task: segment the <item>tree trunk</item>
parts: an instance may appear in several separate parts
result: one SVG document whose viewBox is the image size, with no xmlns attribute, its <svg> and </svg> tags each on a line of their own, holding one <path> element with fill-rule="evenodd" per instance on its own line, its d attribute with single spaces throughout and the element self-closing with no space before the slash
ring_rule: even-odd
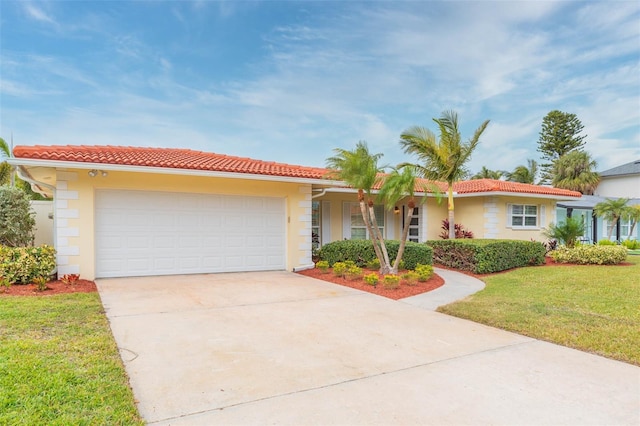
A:
<svg viewBox="0 0 640 426">
<path fill-rule="evenodd" d="M 385 243 L 383 237 L 377 224 L 373 203 L 369 201 L 369 212 L 371 220 L 371 225 L 375 233 L 375 238 L 374 245 L 378 242 L 380 249 L 382 253 L 382 258 L 379 258 L 381 265 L 380 274 L 387 274 L 391 273 L 391 265 Z"/>
<path fill-rule="evenodd" d="M 633 220 L 631 224 L 629 233 L 628 237 L 629 241 L 633 235 L 633 231 L 635 230 L 635 227 L 637 223 L 637 220 Z"/>
<path fill-rule="evenodd" d="M 617 226 L 618 217 L 614 215 L 613 220 L 611 226 L 609 229 L 608 236 L 607 238 L 610 240 L 614 230 Z"/>
<path fill-rule="evenodd" d="M 399 265 L 404 253 L 405 248 L 408 237 L 411 221 L 415 207 L 415 203 L 411 199 L 409 202 L 401 239 L 397 255 L 391 270 L 391 274 L 398 274 Z"/>
<path fill-rule="evenodd" d="M 360 207 L 362 216 L 365 223 L 366 228 L 373 245 L 376 256 L 380 261 L 381 267 L 383 263 L 383 256 L 379 246 L 376 242 L 375 235 L 372 228 L 371 222 L 367 208 L 367 207 L 363 197 L 360 201 Z"/>
<path fill-rule="evenodd" d="M 449 239 L 455 239 L 455 234 L 454 211 L 453 184 L 449 184 L 448 191 L 448 205 L 449 235 Z"/>
</svg>

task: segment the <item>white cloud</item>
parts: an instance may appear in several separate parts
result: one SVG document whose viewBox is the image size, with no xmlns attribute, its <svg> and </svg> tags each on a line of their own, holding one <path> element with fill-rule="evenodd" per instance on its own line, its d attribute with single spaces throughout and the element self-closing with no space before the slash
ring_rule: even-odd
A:
<svg viewBox="0 0 640 426">
<path fill-rule="evenodd" d="M 56 26 L 58 25 L 56 21 L 50 16 L 40 8 L 29 2 L 24 2 L 23 7 L 26 14 L 29 18 Z"/>
</svg>

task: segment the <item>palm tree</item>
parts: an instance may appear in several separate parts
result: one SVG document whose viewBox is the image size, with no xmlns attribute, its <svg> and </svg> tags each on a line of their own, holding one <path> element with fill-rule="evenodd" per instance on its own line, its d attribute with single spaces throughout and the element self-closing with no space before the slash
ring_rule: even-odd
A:
<svg viewBox="0 0 640 426">
<path fill-rule="evenodd" d="M 594 211 L 596 215 L 603 218 L 611 224 L 608 232 L 608 238 L 610 240 L 619 218 L 624 216 L 627 210 L 627 206 L 628 198 L 620 198 L 618 199 L 609 199 L 599 203 L 594 206 Z"/>
<path fill-rule="evenodd" d="M 393 208 L 402 199 L 408 197 L 406 215 L 397 255 L 391 269 L 391 274 L 397 274 L 400 261 L 403 256 L 408 236 L 413 213 L 416 206 L 415 193 L 417 178 L 415 167 L 409 165 L 401 168 L 396 168 L 387 176 L 381 189 L 379 195 L 389 209 Z"/>
<path fill-rule="evenodd" d="M 635 229 L 635 227 L 640 219 L 640 204 L 631 206 L 627 206 L 625 210 L 624 217 L 631 221 L 631 225 L 629 231 L 628 238 L 631 238 Z"/>
<path fill-rule="evenodd" d="M 13 187 L 13 168 L 5 161 L 0 162 L 0 185 L 4 185 L 11 184 Z M 10 148 L 4 139 L 0 138 L 0 159 L 5 158 L 11 158 L 11 153 Z"/>
<path fill-rule="evenodd" d="M 471 180 L 484 179 L 492 179 L 497 180 L 501 179 L 504 173 L 504 172 L 497 170 L 491 170 L 483 166 L 480 172 L 477 173 L 471 177 Z"/>
<path fill-rule="evenodd" d="M 597 165 L 587 152 L 574 150 L 560 157 L 553 163 L 552 172 L 552 184 L 554 187 L 572 190 L 588 195 L 592 195 L 600 180 L 599 174 L 594 171 Z"/>
<path fill-rule="evenodd" d="M 513 172 L 509 173 L 508 171 L 506 174 L 507 181 L 517 182 L 522 183 L 530 184 L 534 184 L 535 182 L 538 171 L 538 165 L 536 161 L 531 159 L 527 159 L 527 165 L 520 165 L 515 168 Z"/>
<path fill-rule="evenodd" d="M 551 224 L 548 229 L 543 231 L 543 235 L 550 239 L 554 239 L 565 245 L 569 248 L 573 248 L 575 245 L 577 240 L 584 234 L 585 226 L 582 220 L 569 217 L 565 222 L 561 222 L 557 225 Z"/>
<path fill-rule="evenodd" d="M 383 154 L 370 154 L 366 142 L 361 141 L 356 144 L 356 149 L 352 151 L 339 148 L 334 149 L 336 155 L 325 160 L 330 171 L 329 177 L 341 180 L 358 191 L 358 201 L 365 226 L 373 243 L 374 249 L 381 266 L 380 272 L 384 274 L 390 273 L 391 267 L 387 250 L 375 217 L 373 199 L 371 194 L 373 189 L 381 180 L 382 168 L 378 166 L 378 161 Z"/>
<path fill-rule="evenodd" d="M 406 153 L 416 155 L 423 165 L 415 165 L 417 172 L 427 179 L 445 181 L 448 186 L 448 204 L 449 238 L 455 239 L 454 218 L 453 184 L 466 174 L 465 163 L 470 159 L 471 155 L 477 146 L 481 135 L 489 124 L 489 120 L 484 121 L 475 131 L 473 137 L 466 142 L 462 142 L 458 126 L 458 115 L 452 111 L 444 111 L 439 119 L 432 119 L 439 127 L 439 137 L 424 127 L 414 126 L 402 133 L 400 142 Z"/>
</svg>

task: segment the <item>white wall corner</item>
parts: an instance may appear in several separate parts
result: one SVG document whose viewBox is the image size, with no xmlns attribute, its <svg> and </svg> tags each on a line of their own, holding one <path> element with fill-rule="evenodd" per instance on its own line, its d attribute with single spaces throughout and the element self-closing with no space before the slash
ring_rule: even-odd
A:
<svg viewBox="0 0 640 426">
<path fill-rule="evenodd" d="M 59 253 L 56 257 L 57 264 L 60 265 L 68 265 L 69 263 L 69 257 L 64 255 L 59 255 Z"/>
<path fill-rule="evenodd" d="M 76 200 L 79 198 L 78 195 L 78 191 L 77 191 L 60 190 L 56 192 L 56 196 L 60 199 L 67 200 Z"/>
<path fill-rule="evenodd" d="M 68 274 L 80 274 L 80 266 L 76 264 L 66 265 L 62 265 L 58 264 L 58 277 Z"/>
<path fill-rule="evenodd" d="M 57 231 L 57 235 L 60 237 L 78 237 L 79 235 L 79 229 L 76 227 L 58 227 Z"/>
<path fill-rule="evenodd" d="M 57 240 L 57 247 L 64 247 L 68 246 L 69 243 L 68 238 L 64 237 L 58 237 Z"/>
<path fill-rule="evenodd" d="M 80 251 L 78 246 L 66 246 L 64 247 L 58 247 L 57 252 L 58 255 L 65 256 L 76 256 L 80 254 Z"/>
</svg>

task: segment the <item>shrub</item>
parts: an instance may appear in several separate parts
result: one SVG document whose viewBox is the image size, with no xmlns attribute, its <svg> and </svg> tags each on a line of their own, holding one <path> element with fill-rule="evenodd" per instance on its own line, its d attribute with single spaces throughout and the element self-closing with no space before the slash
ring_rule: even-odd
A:
<svg viewBox="0 0 640 426">
<path fill-rule="evenodd" d="M 560 263 L 583 264 L 611 265 L 623 262 L 627 257 L 627 248 L 620 246 L 608 246 L 582 245 L 574 248 L 561 247 L 550 254 L 554 261 Z"/>
<path fill-rule="evenodd" d="M 337 262 L 351 261 L 360 267 L 368 266 L 372 262 L 377 260 L 372 242 L 368 240 L 342 240 L 332 242 L 325 245 L 320 249 L 319 254 L 320 259 L 327 261 L 331 267 Z M 403 256 L 404 267 L 408 269 L 414 269 L 418 263 L 427 264 L 432 264 L 432 249 L 426 245 L 413 242 L 407 242 Z M 387 240 L 385 242 L 390 259 L 396 259 L 400 243 L 396 240 Z"/>
<path fill-rule="evenodd" d="M 383 281 L 383 285 L 385 289 L 396 289 L 399 287 L 400 277 L 396 275 L 385 275 Z"/>
<path fill-rule="evenodd" d="M 2 290 L 4 292 L 9 291 L 7 290 L 11 287 L 11 283 L 7 278 L 0 276 L 0 290 Z"/>
<path fill-rule="evenodd" d="M 434 262 L 454 269 L 467 270 L 476 273 L 491 273 L 524 266 L 544 264 L 544 258 L 546 250 L 542 243 L 531 241 L 509 240 L 482 240 L 439 240 L 429 241 L 425 243 L 434 249 Z"/>
<path fill-rule="evenodd" d="M 636 240 L 626 240 L 622 242 L 622 244 L 623 246 L 630 250 L 633 250 L 640 249 L 640 241 Z"/>
<path fill-rule="evenodd" d="M 340 277 L 344 277 L 345 274 L 348 268 L 346 264 L 343 262 L 335 262 L 333 266 L 333 274 L 336 276 Z"/>
<path fill-rule="evenodd" d="M 353 265 L 348 267 L 345 273 L 347 279 L 351 280 L 355 280 L 361 277 L 362 275 L 362 269 L 355 265 Z"/>
<path fill-rule="evenodd" d="M 430 279 L 433 274 L 433 267 L 430 265 L 426 265 L 418 264 L 415 269 L 415 272 L 419 281 L 424 282 Z"/>
<path fill-rule="evenodd" d="M 408 272 L 402 275 L 401 278 L 409 285 L 414 285 L 418 282 L 419 278 L 418 274 L 414 271 L 408 271 Z"/>
<path fill-rule="evenodd" d="M 380 268 L 380 263 L 379 259 L 376 258 L 366 263 L 368 264 L 366 264 L 367 269 L 374 270 L 379 270 Z"/>
<path fill-rule="evenodd" d="M 364 276 L 364 282 L 375 287 L 378 283 L 379 281 L 379 277 L 377 273 L 371 273 Z"/>
<path fill-rule="evenodd" d="M 35 278 L 34 277 L 34 282 L 36 285 L 36 289 L 39 291 L 44 291 L 47 289 L 47 285 L 48 279 L 47 277 L 40 276 Z"/>
<path fill-rule="evenodd" d="M 326 261 L 318 261 L 316 264 L 316 268 L 317 268 L 323 273 L 327 273 L 329 268 L 329 263 Z"/>
<path fill-rule="evenodd" d="M 473 232 L 469 230 L 466 230 L 462 224 L 454 224 L 455 239 L 470 239 L 474 238 Z M 440 235 L 439 235 L 441 239 L 449 239 L 449 222 L 447 218 L 442 221 L 441 229 L 443 230 Z"/>
<path fill-rule="evenodd" d="M 0 186 L 0 245 L 11 247 L 22 247 L 32 245 L 34 238 L 34 231 L 35 223 L 34 214 L 31 210 L 28 196 L 22 191 L 18 189 L 4 186 Z"/>
<path fill-rule="evenodd" d="M 69 285 L 74 285 L 79 279 L 79 274 L 66 274 L 61 277 L 61 280 L 64 284 Z"/>
<path fill-rule="evenodd" d="M 549 227 L 543 231 L 543 235 L 549 238 L 554 239 L 567 246 L 568 247 L 574 247 L 579 238 L 584 234 L 585 226 L 582 221 L 574 218 L 567 218 L 566 221 L 561 221 L 556 225 L 552 223 Z"/>
<path fill-rule="evenodd" d="M 7 279 L 11 284 L 26 284 L 34 282 L 35 278 L 42 277 L 48 278 L 54 270 L 56 264 L 55 259 L 55 249 L 47 245 L 43 245 L 39 247 L 15 247 L 15 248 L 0 246 L 0 275 Z"/>
<path fill-rule="evenodd" d="M 616 245 L 618 244 L 614 241 L 611 241 L 607 239 L 603 239 L 603 240 L 598 241 L 598 245 L 603 246 L 611 246 Z"/>
</svg>

